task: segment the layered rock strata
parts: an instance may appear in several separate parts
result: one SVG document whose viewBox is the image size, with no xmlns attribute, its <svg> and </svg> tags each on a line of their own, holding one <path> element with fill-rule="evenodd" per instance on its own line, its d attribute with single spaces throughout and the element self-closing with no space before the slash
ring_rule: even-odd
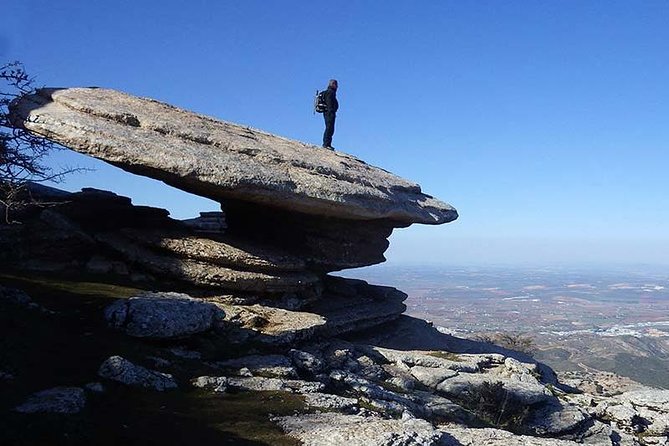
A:
<svg viewBox="0 0 669 446">
<path fill-rule="evenodd" d="M 326 277 L 329 272 L 381 263 L 393 229 L 416 223 L 441 224 L 458 218 L 454 208 L 422 192 L 418 185 L 350 156 L 182 110 L 163 103 L 106 89 L 92 88 L 48 89 L 21 98 L 10 105 L 13 124 L 77 151 L 95 157 L 133 173 L 152 177 L 178 188 L 220 202 L 222 212 L 183 222 L 170 219 L 166 210 L 132 205 L 129 199 L 106 192 L 88 189 L 74 195 L 43 191 L 62 204 L 34 215 L 30 225 L 0 235 L 0 245 L 9 248 L 0 259 L 24 269 L 85 271 L 119 277 L 169 292 L 177 287 L 195 297 L 214 298 L 241 330 L 268 335 L 272 341 L 315 333 L 331 335 L 359 330 L 391 320 L 403 312 L 405 295 L 397 290 Z M 57 242 L 65 248 L 57 251 L 47 248 Z"/>
</svg>

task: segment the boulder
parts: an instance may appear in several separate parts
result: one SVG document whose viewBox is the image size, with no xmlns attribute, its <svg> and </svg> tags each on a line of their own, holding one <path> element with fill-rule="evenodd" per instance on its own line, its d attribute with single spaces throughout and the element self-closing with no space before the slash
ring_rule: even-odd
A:
<svg viewBox="0 0 669 446">
<path fill-rule="evenodd" d="M 439 427 L 444 434 L 444 438 L 441 446 L 478 446 L 482 445 L 491 446 L 574 446 L 582 443 L 574 441 L 519 435 L 500 429 L 488 428 L 480 429 L 468 428 L 464 426 L 453 424 Z"/>
<path fill-rule="evenodd" d="M 126 385 L 146 388 L 161 391 L 177 388 L 177 385 L 172 375 L 152 370 L 136 365 L 129 361 L 119 356 L 112 356 L 103 362 L 98 371 L 98 375 L 103 378 L 109 379 Z"/>
<path fill-rule="evenodd" d="M 487 374 L 460 373 L 456 376 L 442 381 L 436 388 L 438 392 L 448 397 L 461 398 L 467 398 L 467 395 L 475 393 L 477 389 L 483 388 L 487 385 L 494 385 L 501 382 L 503 391 L 514 397 L 520 404 L 529 405 L 545 401 L 554 397 L 546 387 L 537 382 L 533 383 L 524 382 Z"/>
<path fill-rule="evenodd" d="M 35 393 L 29 397 L 27 401 L 16 407 L 14 410 L 23 413 L 49 413 L 72 414 L 78 413 L 84 408 L 86 401 L 85 393 L 83 389 L 78 387 L 56 387 Z"/>
<path fill-rule="evenodd" d="M 185 294 L 169 292 L 146 292 L 137 296 L 118 300 L 105 309 L 105 318 L 111 326 L 122 330 L 130 336 L 144 338 L 165 339 L 182 338 L 209 330 L 217 320 L 223 319 L 224 313 L 214 304 L 192 298 Z"/>
<path fill-rule="evenodd" d="M 576 406 L 565 404 L 556 399 L 553 399 L 532 410 L 530 414 L 523 424 L 530 431 L 535 433 L 535 435 L 556 437 L 566 433 L 571 433 L 578 430 L 583 425 L 591 419 L 584 410 Z"/>
<path fill-rule="evenodd" d="M 11 109 L 14 124 L 73 149 L 99 158 L 133 173 L 149 176 L 188 192 L 218 201 L 239 200 L 301 213 L 359 220 L 388 219 L 403 227 L 412 223 L 440 224 L 457 219 L 457 212 L 450 206 L 422 193 L 419 186 L 343 153 L 323 150 L 313 146 L 182 110 L 153 100 L 136 97 L 113 90 L 98 88 L 52 89 L 40 90 L 13 103 Z"/>
</svg>

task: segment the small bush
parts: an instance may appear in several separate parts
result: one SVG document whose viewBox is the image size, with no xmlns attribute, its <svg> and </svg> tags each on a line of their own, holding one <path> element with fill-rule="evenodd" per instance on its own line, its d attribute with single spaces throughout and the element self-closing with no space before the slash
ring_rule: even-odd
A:
<svg viewBox="0 0 669 446">
<path fill-rule="evenodd" d="M 517 396 L 505 389 L 502 382 L 489 383 L 485 381 L 482 385 L 477 387 L 471 386 L 461 399 L 460 401 L 462 405 L 471 411 L 481 420 L 488 425 L 513 431 L 520 431 L 529 411 L 529 406 L 525 405 Z"/>
<path fill-rule="evenodd" d="M 529 356 L 533 356 L 537 349 L 533 338 L 529 336 L 518 333 L 497 333 L 491 334 L 488 333 L 476 335 L 474 339 L 481 342 L 498 345 L 507 349 L 524 353 Z"/>
</svg>

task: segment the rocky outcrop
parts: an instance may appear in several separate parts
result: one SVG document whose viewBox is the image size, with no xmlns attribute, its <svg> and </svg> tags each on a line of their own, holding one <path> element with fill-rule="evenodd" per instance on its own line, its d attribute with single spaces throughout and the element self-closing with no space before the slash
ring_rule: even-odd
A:
<svg viewBox="0 0 669 446">
<path fill-rule="evenodd" d="M 216 305 L 178 293 L 144 293 L 140 295 L 117 301 L 105 309 L 105 317 L 112 327 L 121 329 L 130 336 L 143 338 L 166 339 L 185 337 L 211 329 L 215 322 L 223 319 L 224 313 Z"/>
<path fill-rule="evenodd" d="M 225 320 L 238 339 L 259 337 L 261 341 L 277 344 L 292 342 L 314 335 L 332 336 L 366 329 L 397 318 L 405 309 L 405 294 L 395 289 L 327 276 L 329 272 L 381 263 L 393 229 L 416 223 L 443 224 L 458 218 L 454 208 L 422 192 L 418 185 L 343 153 L 331 151 L 192 113 L 149 99 L 135 97 L 117 91 L 95 88 L 43 89 L 12 102 L 11 119 L 15 125 L 77 151 L 95 157 L 133 173 L 152 177 L 178 188 L 220 202 L 222 211 L 182 222 L 171 219 L 167 210 L 132 205 L 128 198 L 90 188 L 71 194 L 35 185 L 32 196 L 45 196 L 52 205 L 47 209 L 32 208 L 24 213 L 25 226 L 0 230 L 0 263 L 19 269 L 79 275 L 83 272 L 162 291 L 183 290 L 193 297 L 206 297 L 226 312 Z M 112 323 L 132 335 L 159 338 L 204 331 L 204 325 L 185 330 L 150 327 L 158 320 L 134 322 L 140 315 L 138 303 L 132 300 L 116 304 Z M 167 307 L 156 295 L 153 304 L 144 298 L 140 309 Z"/>
<path fill-rule="evenodd" d="M 278 418 L 277 423 L 290 435 L 298 439 L 306 446 L 322 446 L 339 445 L 362 446 L 439 446 L 442 434 L 429 423 L 423 420 L 413 418 L 397 420 L 353 415 L 344 415 L 333 413 L 316 414 Z"/>
<path fill-rule="evenodd" d="M 361 220 L 388 219 L 400 226 L 415 223 L 439 224 L 454 220 L 458 215 L 453 208 L 421 192 L 419 186 L 342 153 L 320 150 L 312 146 L 272 135 L 264 132 L 198 115 L 153 100 L 135 97 L 112 90 L 96 88 L 71 88 L 67 89 L 44 89 L 13 104 L 12 111 L 16 124 L 68 147 L 99 158 L 132 172 L 152 177 L 183 190 L 218 201 L 237 200 L 313 215 Z"/>
<path fill-rule="evenodd" d="M 84 274 L 158 291 L 132 294 L 107 306 L 107 323 L 131 336 L 154 340 L 142 343 L 146 361 L 162 371 L 148 369 L 114 355 L 99 367 L 98 376 L 130 386 L 179 392 L 176 380 L 202 390 L 193 393 L 215 392 L 217 401 L 234 392 L 280 392 L 303 404 L 303 413 L 274 418 L 287 434 L 307 444 L 422 445 L 553 445 L 584 444 L 613 446 L 665 444 L 669 428 L 669 394 L 653 389 L 632 387 L 599 393 L 599 386 L 561 385 L 552 371 L 524 355 L 499 347 L 446 335 L 425 322 L 402 316 L 406 295 L 399 290 L 329 275 L 333 272 L 382 262 L 393 229 L 416 223 L 441 224 L 457 218 L 455 209 L 421 192 L 419 186 L 340 152 L 333 152 L 180 110 L 158 102 L 104 89 L 45 89 L 12 104 L 12 117 L 17 125 L 132 172 L 156 178 L 176 187 L 221 202 L 221 212 L 184 222 L 171 219 L 167 210 L 132 205 L 130 199 L 99 190 L 64 193 L 42 188 L 35 192 L 49 197 L 50 208 L 26 207 L 21 227 L 0 227 L 0 263 L 9 269 Z M 28 305 L 24 297 L 0 288 L 6 306 Z M 117 349 L 136 357 L 135 349 Z"/>
<path fill-rule="evenodd" d="M 135 364 L 120 356 L 112 356 L 103 362 L 98 371 L 98 375 L 103 378 L 118 382 L 126 385 L 140 387 L 161 391 L 177 388 L 177 384 L 172 375 L 148 369 Z"/>
</svg>

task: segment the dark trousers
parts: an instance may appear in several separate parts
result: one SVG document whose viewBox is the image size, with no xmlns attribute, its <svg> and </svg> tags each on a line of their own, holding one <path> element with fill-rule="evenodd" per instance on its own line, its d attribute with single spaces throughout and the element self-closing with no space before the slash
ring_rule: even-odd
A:
<svg viewBox="0 0 669 446">
<path fill-rule="evenodd" d="M 323 147 L 330 147 L 332 144 L 332 139 L 335 129 L 335 125 L 336 113 L 331 113 L 327 112 L 323 113 L 325 124 L 325 129 L 323 137 Z"/>
</svg>

